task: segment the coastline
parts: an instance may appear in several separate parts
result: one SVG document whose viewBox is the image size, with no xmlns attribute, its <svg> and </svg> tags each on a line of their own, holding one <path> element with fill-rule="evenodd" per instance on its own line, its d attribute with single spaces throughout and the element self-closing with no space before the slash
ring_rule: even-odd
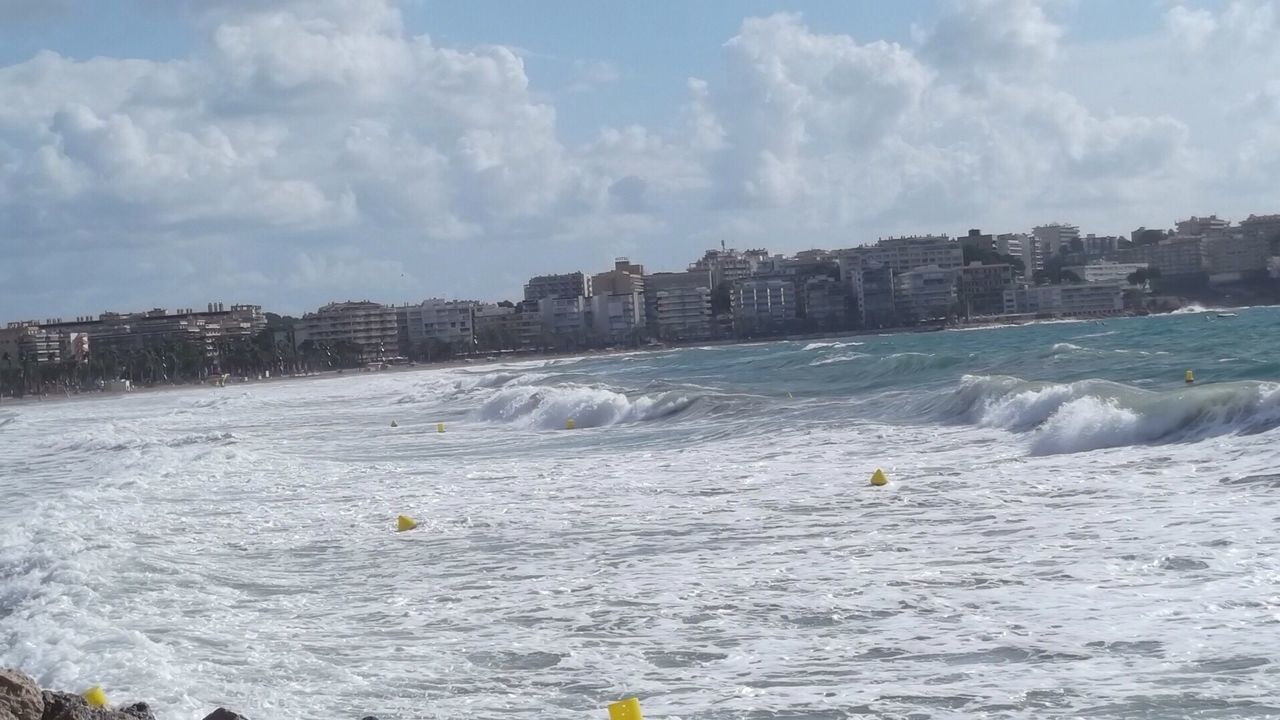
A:
<svg viewBox="0 0 1280 720">
<path fill-rule="evenodd" d="M 476 366 L 484 366 L 513 362 L 530 362 L 599 357 L 648 352 L 660 352 L 684 348 L 755 344 L 763 342 L 794 342 L 846 337 L 875 336 L 945 331 L 959 331 L 1066 322 L 1079 322 L 1170 314 L 1179 312 L 1175 309 L 1149 313 L 1123 312 L 1100 317 L 1008 320 L 986 320 L 952 324 L 787 334 L 774 336 L 718 339 L 680 343 L 668 343 L 562 352 L 508 352 L 504 354 L 484 354 L 438 362 L 389 365 L 376 370 L 355 368 L 257 378 L 238 377 L 221 386 L 210 383 L 179 383 L 138 386 L 129 391 L 88 391 L 56 395 L 28 396 L 17 398 L 0 396 L 0 411 L 37 404 L 87 400 L 112 400 L 186 389 L 222 390 L 239 387 L 251 387 L 265 383 L 296 382 L 346 376 L 362 376 L 371 374 L 402 373 Z M 1239 307 L 1214 307 L 1200 306 L 1203 312 L 1243 309 Z"/>
</svg>

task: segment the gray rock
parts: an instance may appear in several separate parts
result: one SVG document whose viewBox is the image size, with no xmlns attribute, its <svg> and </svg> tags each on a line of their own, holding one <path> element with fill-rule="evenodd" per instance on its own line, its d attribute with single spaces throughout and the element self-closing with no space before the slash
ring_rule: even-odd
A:
<svg viewBox="0 0 1280 720">
<path fill-rule="evenodd" d="M 33 679 L 16 669 L 0 668 L 0 720 L 41 720 L 44 710 L 44 700 L 40 689 Z"/>
<path fill-rule="evenodd" d="M 248 720 L 245 717 L 236 713 L 220 707 L 213 712 L 206 716 L 203 720 Z"/>
<path fill-rule="evenodd" d="M 43 692 L 44 710 L 40 720 L 157 720 L 146 703 L 136 703 L 116 709 L 91 707 L 81 696 L 69 693 L 47 691 Z"/>
</svg>

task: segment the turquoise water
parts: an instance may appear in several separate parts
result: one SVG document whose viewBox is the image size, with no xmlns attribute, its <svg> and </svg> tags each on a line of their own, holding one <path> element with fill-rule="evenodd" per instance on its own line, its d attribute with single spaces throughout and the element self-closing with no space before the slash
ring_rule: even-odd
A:
<svg viewBox="0 0 1280 720">
<path fill-rule="evenodd" d="M 703 348 L 193 389 L 0 408 L 0 664 L 22 666 L 48 685 L 74 689 L 102 683 L 114 699 L 150 699 L 164 718 L 200 718 L 218 703 L 266 718 L 604 717 L 608 702 L 636 694 L 650 719 L 1280 717 L 1280 594 L 1278 464 L 1280 309 L 1258 308 L 1220 319 L 1215 313 Z M 412 533 L 393 531 L 400 512 L 420 521 Z M 883 489 L 866 482 L 878 466 L 891 478 Z"/>
</svg>

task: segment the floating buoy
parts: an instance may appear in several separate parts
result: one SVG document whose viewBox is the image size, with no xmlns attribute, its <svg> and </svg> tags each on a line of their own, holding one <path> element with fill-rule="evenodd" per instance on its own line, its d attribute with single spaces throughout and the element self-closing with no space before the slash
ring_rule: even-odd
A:
<svg viewBox="0 0 1280 720">
<path fill-rule="evenodd" d="M 632 697 L 617 702 L 611 703 L 608 708 L 610 720 L 643 720 L 640 705 L 637 698 Z"/>
<path fill-rule="evenodd" d="M 439 422 L 436 427 L 438 433 L 445 433 L 445 423 Z"/>
<path fill-rule="evenodd" d="M 398 427 L 398 423 L 394 420 L 392 420 L 390 424 L 390 427 L 394 428 Z"/>
<path fill-rule="evenodd" d="M 1194 374 L 1192 370 L 1188 369 L 1185 373 L 1185 381 L 1188 385 L 1195 382 L 1194 378 Z"/>
<path fill-rule="evenodd" d="M 566 429 L 571 430 L 575 429 L 576 425 L 573 418 L 569 418 L 566 422 Z"/>
<path fill-rule="evenodd" d="M 104 708 L 108 706 L 108 699 L 106 694 L 101 686 L 94 686 L 83 692 L 82 696 L 90 706 L 97 708 Z"/>
<path fill-rule="evenodd" d="M 883 486 L 889 484 L 885 474 L 881 469 L 877 468 L 872 475 L 870 479 L 870 484 L 874 486 Z"/>
<path fill-rule="evenodd" d="M 413 519 L 405 515 L 399 515 L 397 519 L 397 532 L 404 532 L 417 528 L 417 523 Z"/>
</svg>

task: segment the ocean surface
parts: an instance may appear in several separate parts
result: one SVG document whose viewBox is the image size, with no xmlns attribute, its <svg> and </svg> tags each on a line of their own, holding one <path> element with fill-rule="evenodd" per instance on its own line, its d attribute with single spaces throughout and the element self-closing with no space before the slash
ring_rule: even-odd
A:
<svg viewBox="0 0 1280 720">
<path fill-rule="evenodd" d="M 154 392 L 122 397 L 0 405 L 0 664 L 23 667 L 47 686 L 76 690 L 102 683 L 114 699 L 150 699 L 163 719 L 198 718 L 220 703 L 258 720 L 318 718 L 606 718 L 606 703 L 635 694 L 651 720 L 895 718 L 1280 718 L 1280 309 L 1258 308 L 1221 318 L 1210 312 L 1132 319 L 700 348 Z M 414 532 L 394 532 L 401 512 L 421 522 Z M 891 478 L 886 488 L 867 485 L 877 466 Z"/>
</svg>

